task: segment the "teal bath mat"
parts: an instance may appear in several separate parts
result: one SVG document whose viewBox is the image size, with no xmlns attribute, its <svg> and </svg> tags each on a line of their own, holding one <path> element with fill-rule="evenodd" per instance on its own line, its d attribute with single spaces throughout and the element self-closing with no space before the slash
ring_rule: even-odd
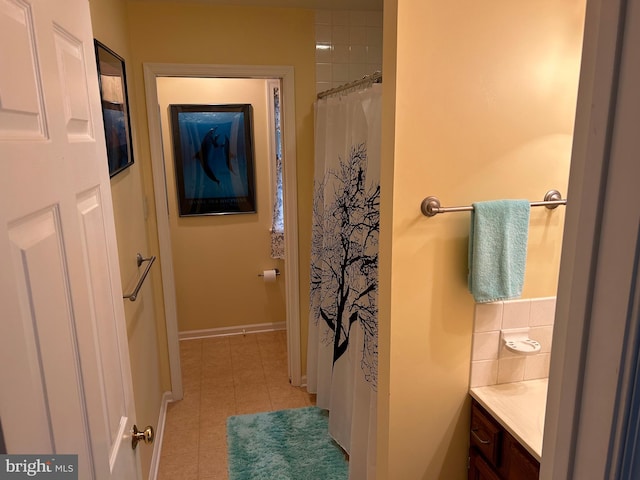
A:
<svg viewBox="0 0 640 480">
<path fill-rule="evenodd" d="M 348 464 L 342 450 L 331 438 L 328 433 L 328 412 L 315 407 L 308 407 L 256 414 L 234 416 L 227 418 L 227 437 L 229 461 L 229 480 L 346 480 L 348 476 Z"/>
</svg>

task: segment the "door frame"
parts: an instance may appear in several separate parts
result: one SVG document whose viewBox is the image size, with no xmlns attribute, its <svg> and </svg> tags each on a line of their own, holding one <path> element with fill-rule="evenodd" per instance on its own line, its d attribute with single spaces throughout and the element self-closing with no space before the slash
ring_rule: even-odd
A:
<svg viewBox="0 0 640 480">
<path fill-rule="evenodd" d="M 238 65 L 143 63 L 153 180 L 164 299 L 171 380 L 173 401 L 183 397 L 180 363 L 175 280 L 174 273 L 168 214 L 168 205 L 160 114 L 158 103 L 157 77 L 237 78 L 280 79 L 282 83 L 282 129 L 284 133 L 283 155 L 284 159 L 283 169 L 285 233 L 285 292 L 288 363 L 288 373 L 292 385 L 297 386 L 301 385 L 300 323 L 297 212 L 297 188 L 295 118 L 295 95 L 294 68 L 290 66 L 260 66 Z"/>
<path fill-rule="evenodd" d="M 634 445 L 625 444 L 625 434 L 637 435 L 637 425 L 627 425 L 637 375 L 638 333 L 638 258 L 640 254 L 639 211 L 636 179 L 640 170 L 635 158 L 637 139 L 628 131 L 636 125 L 638 115 L 635 103 L 629 103 L 630 85 L 635 85 L 640 71 L 631 61 L 639 52 L 637 38 L 640 33 L 640 2 L 588 0 L 570 177 L 552 350 L 540 479 L 585 478 L 585 471 L 595 478 L 629 478 L 620 476 L 621 460 L 626 452 L 635 454 Z"/>
</svg>

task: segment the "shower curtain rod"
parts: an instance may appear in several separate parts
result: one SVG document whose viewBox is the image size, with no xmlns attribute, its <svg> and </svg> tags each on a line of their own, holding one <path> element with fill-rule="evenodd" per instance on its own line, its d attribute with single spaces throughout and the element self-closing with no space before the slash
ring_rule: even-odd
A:
<svg viewBox="0 0 640 480">
<path fill-rule="evenodd" d="M 382 73 L 378 71 L 371 74 L 365 76 L 361 79 L 347 83 L 343 85 L 321 92 L 317 94 L 317 99 L 321 99 L 325 97 L 339 93 L 343 91 L 355 88 L 365 84 L 382 83 Z"/>
</svg>

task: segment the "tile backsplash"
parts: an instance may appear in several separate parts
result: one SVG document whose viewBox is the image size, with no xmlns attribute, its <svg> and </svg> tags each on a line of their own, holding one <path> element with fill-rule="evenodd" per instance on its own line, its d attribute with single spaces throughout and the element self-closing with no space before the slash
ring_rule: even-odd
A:
<svg viewBox="0 0 640 480">
<path fill-rule="evenodd" d="M 381 71 L 382 59 L 382 26 L 383 16 L 382 11 L 319 10 L 315 11 L 316 67 L 316 92 L 324 91 L 361 78 L 376 71 Z"/>
<path fill-rule="evenodd" d="M 548 377 L 553 327 L 556 301 L 555 297 L 540 298 L 476 304 L 475 311 L 470 386 L 473 387 L 521 381 Z M 537 354 L 525 355 L 511 352 L 500 342 L 501 330 L 529 327 L 529 337 L 542 345 L 540 350 Z"/>
</svg>

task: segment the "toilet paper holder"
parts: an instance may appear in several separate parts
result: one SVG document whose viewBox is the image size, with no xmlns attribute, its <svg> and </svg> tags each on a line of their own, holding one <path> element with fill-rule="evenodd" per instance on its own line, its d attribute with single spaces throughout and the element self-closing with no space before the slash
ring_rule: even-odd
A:
<svg viewBox="0 0 640 480">
<path fill-rule="evenodd" d="M 280 273 L 279 269 L 276 268 L 275 270 L 274 268 L 276 276 L 279 276 L 280 274 Z M 258 277 L 264 277 L 264 273 L 260 273 L 259 272 Z"/>
</svg>

